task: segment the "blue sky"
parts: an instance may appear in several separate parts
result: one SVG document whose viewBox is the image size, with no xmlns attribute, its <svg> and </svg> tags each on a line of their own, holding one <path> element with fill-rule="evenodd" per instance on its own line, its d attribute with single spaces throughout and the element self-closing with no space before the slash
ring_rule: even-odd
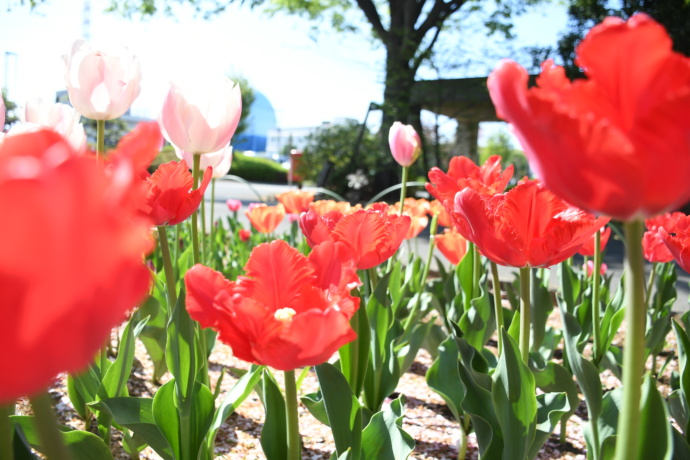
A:
<svg viewBox="0 0 690 460">
<path fill-rule="evenodd" d="M 310 22 L 292 16 L 276 15 L 272 17 L 232 4 L 226 12 L 209 21 L 194 17 L 190 7 L 178 7 L 175 19 L 162 16 L 146 20 L 125 20 L 115 15 L 102 13 L 108 0 L 91 0 L 90 31 L 92 39 L 115 37 L 132 49 L 142 61 L 143 71 L 142 93 L 132 109 L 134 115 L 156 117 L 169 81 L 179 75 L 209 72 L 230 75 L 242 75 L 258 90 L 264 93 L 273 104 L 281 127 L 313 126 L 340 116 L 362 120 L 370 101 L 381 102 L 384 52 L 365 32 L 343 34 L 322 30 L 314 41 Z M 0 56 L 3 64 L 0 83 L 10 87 L 12 97 L 20 104 L 29 97 L 51 98 L 55 91 L 64 89 L 62 55 L 68 52 L 74 39 L 82 36 L 83 0 L 48 0 L 31 13 L 26 6 L 17 6 L 19 0 L 0 0 Z M 515 46 L 552 43 L 566 24 L 565 7 L 558 4 L 547 4 L 538 11 L 517 19 L 516 25 L 517 39 Z M 434 73 L 426 70 L 420 76 L 431 79 Z M 6 12 L 7 5 L 15 5 L 10 12 Z"/>
</svg>

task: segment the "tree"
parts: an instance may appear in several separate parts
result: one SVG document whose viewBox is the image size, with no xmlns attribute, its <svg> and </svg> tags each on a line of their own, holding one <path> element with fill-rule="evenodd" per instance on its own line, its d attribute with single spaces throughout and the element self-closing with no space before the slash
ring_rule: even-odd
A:
<svg viewBox="0 0 690 460">
<path fill-rule="evenodd" d="M 246 78 L 239 76 L 232 77 L 231 75 L 230 79 L 240 85 L 242 105 L 242 109 L 240 121 L 235 132 L 235 137 L 247 130 L 248 126 L 248 118 L 250 114 L 251 105 L 255 102 L 255 97 L 254 88 L 251 86 Z"/>
<path fill-rule="evenodd" d="M 385 1 L 367 0 L 250 0 L 251 7 L 263 7 L 272 12 L 280 11 L 305 17 L 315 21 L 328 19 L 333 28 L 343 31 L 355 31 L 364 22 L 370 29 L 372 36 L 386 48 L 382 127 L 380 132 L 382 144 L 387 151 L 388 130 L 394 121 L 412 124 L 419 133 L 423 132 L 420 117 L 421 107 L 413 105 L 410 95 L 418 70 L 431 56 L 441 34 L 450 24 L 449 19 L 462 11 L 465 16 L 481 16 L 489 34 L 498 31 L 510 36 L 512 15 L 523 11 L 528 6 L 545 0 L 389 0 Z M 152 15 L 161 11 L 170 13 L 175 3 L 190 3 L 206 17 L 218 14 L 234 1 L 238 0 L 111 0 L 110 10 L 128 14 Z M 429 162 L 425 153 L 422 167 L 428 170 Z M 358 14 L 351 14 L 354 9 Z"/>
<path fill-rule="evenodd" d="M 618 16 L 626 19 L 638 12 L 646 13 L 664 26 L 673 40 L 674 50 L 690 57 L 690 3 L 686 0 L 624 0 L 614 3 L 609 0 L 571 0 L 568 10 L 569 22 L 568 28 L 561 37 L 555 47 L 533 48 L 529 50 L 532 55 L 533 63 L 536 70 L 541 62 L 548 58 L 553 58 L 560 64 L 564 66 L 569 77 L 574 78 L 583 77 L 582 73 L 575 63 L 575 49 L 586 33 L 595 25 L 608 16 Z"/>
<path fill-rule="evenodd" d="M 0 132 L 5 131 L 14 123 L 19 120 L 16 111 L 17 107 L 16 103 L 10 100 L 7 95 L 7 90 L 3 87 L 1 94 L 4 104 L 6 112 L 5 117 L 5 126 L 0 126 Z"/>
<path fill-rule="evenodd" d="M 480 148 L 479 157 L 480 164 L 483 164 L 490 156 L 499 155 L 502 159 L 501 163 L 504 170 L 508 165 L 512 164 L 514 168 L 513 180 L 511 181 L 514 185 L 519 180 L 526 176 L 530 175 L 528 163 L 523 151 L 514 147 L 511 137 L 505 130 L 499 130 L 491 135 L 487 140 L 486 146 Z"/>
<path fill-rule="evenodd" d="M 317 182 L 322 175 L 327 175 L 327 181 L 322 185 L 354 202 L 365 201 L 383 188 L 379 186 L 382 176 L 399 168 L 390 155 L 384 152 L 375 136 L 365 128 L 357 152 L 355 152 L 355 146 L 360 135 L 361 125 L 352 120 L 342 124 L 337 124 L 321 128 L 309 137 L 301 159 L 298 174 L 307 180 Z"/>
</svg>

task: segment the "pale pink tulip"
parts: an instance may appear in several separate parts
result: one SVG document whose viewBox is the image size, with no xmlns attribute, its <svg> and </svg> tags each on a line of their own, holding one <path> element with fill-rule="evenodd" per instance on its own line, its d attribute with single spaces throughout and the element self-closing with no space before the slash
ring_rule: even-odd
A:
<svg viewBox="0 0 690 460">
<path fill-rule="evenodd" d="M 82 39 L 74 41 L 70 54 L 63 56 L 66 66 L 65 76 L 67 89 L 71 103 L 78 112 L 89 118 L 99 120 L 108 120 L 120 117 L 128 110 L 140 92 L 141 68 L 139 61 L 134 54 L 121 44 L 108 43 L 95 45 Z"/>
<path fill-rule="evenodd" d="M 233 149 L 231 145 L 227 145 L 226 147 L 216 152 L 200 155 L 200 171 L 204 171 L 209 165 L 213 170 L 213 178 L 217 179 L 226 175 L 229 171 L 231 166 Z M 193 153 L 181 150 L 175 146 L 173 146 L 177 157 L 184 160 L 191 170 L 193 166 Z"/>
<path fill-rule="evenodd" d="M 421 141 L 419 136 L 411 125 L 404 125 L 400 122 L 394 122 L 389 131 L 389 143 L 391 152 L 397 163 L 404 167 L 409 167 L 414 163 L 421 153 Z"/>
<path fill-rule="evenodd" d="M 164 102 L 159 121 L 163 134 L 168 141 L 181 150 L 197 154 L 206 154 L 219 151 L 229 144 L 240 120 L 242 105 L 239 85 L 224 77 L 211 78 L 207 77 L 184 85 L 172 84 Z"/>
<path fill-rule="evenodd" d="M 49 127 L 63 136 L 72 146 L 78 152 L 85 150 L 87 143 L 87 139 L 83 125 L 80 121 L 81 116 L 76 110 L 67 104 L 57 103 L 52 103 L 39 99 L 34 99 L 27 102 L 25 110 L 25 122 L 34 124 L 45 127 Z"/>
</svg>

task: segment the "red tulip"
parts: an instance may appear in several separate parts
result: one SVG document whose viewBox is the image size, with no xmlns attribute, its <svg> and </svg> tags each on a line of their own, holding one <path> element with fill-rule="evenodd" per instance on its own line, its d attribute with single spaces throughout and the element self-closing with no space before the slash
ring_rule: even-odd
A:
<svg viewBox="0 0 690 460">
<path fill-rule="evenodd" d="M 675 258 L 668 248 L 659 232 L 659 228 L 664 228 L 669 232 L 673 233 L 679 221 L 687 217 L 681 212 L 676 212 L 672 213 L 668 213 L 652 218 L 645 220 L 645 225 L 647 229 L 643 236 L 642 245 L 645 259 L 653 263 L 664 263 L 672 261 Z"/>
<path fill-rule="evenodd" d="M 249 240 L 251 236 L 251 231 L 246 229 L 240 229 L 239 232 L 239 237 L 241 241 L 245 242 Z"/>
<path fill-rule="evenodd" d="M 138 207 L 144 196 L 130 165 L 124 162 L 107 167 L 90 156 L 78 154 L 66 140 L 54 131 L 46 130 L 6 137 L 0 146 L 0 211 L 6 220 L 0 228 L 0 350 L 0 405 L 8 404 L 20 396 L 33 395 L 49 386 L 59 372 L 78 372 L 84 370 L 115 327 L 125 319 L 127 311 L 135 307 L 149 292 L 150 273 L 143 262 L 143 257 L 152 247 L 149 221 L 138 214 Z"/>
<path fill-rule="evenodd" d="M 586 241 L 583 245 L 578 251 L 579 254 L 586 257 L 593 257 L 595 252 L 595 242 L 594 237 Z M 603 252 L 610 237 L 611 231 L 611 227 L 606 227 L 601 231 L 600 238 L 600 248 L 601 252 Z"/>
<path fill-rule="evenodd" d="M 150 217 L 156 226 L 167 225 L 175 225 L 187 219 L 199 206 L 212 176 L 212 168 L 208 167 L 205 172 L 200 187 L 192 191 L 193 177 L 184 161 L 173 162 L 162 164 L 146 181 L 145 185 L 148 191 L 146 205 L 142 208 L 142 212 Z"/>
<path fill-rule="evenodd" d="M 410 225 L 410 216 L 388 215 L 388 205 L 384 203 L 376 203 L 370 209 L 357 211 L 344 215 L 336 211 L 332 211 L 321 216 L 311 210 L 300 215 L 300 227 L 311 248 L 325 241 L 339 241 L 344 243 L 349 247 L 357 261 L 357 268 L 364 269 L 375 267 L 390 258 L 397 250 L 404 239 Z"/>
<path fill-rule="evenodd" d="M 343 345 L 355 339 L 356 335 L 348 323 L 359 306 L 359 298 L 350 295 L 351 290 L 360 284 L 355 265 L 347 248 L 341 243 L 326 242 L 314 247 L 307 258 L 282 240 L 258 245 L 252 252 L 245 268 L 247 276 L 239 276 L 236 282 L 228 281 L 222 274 L 202 265 L 193 266 L 185 276 L 187 311 L 204 327 L 212 327 L 218 331 L 220 340 L 232 347 L 234 355 L 246 361 L 269 366 L 284 371 L 325 362 Z"/>
<path fill-rule="evenodd" d="M 392 155 L 397 163 L 404 167 L 409 167 L 415 162 L 421 153 L 421 141 L 419 136 L 412 125 L 405 125 L 400 122 L 394 122 L 389 131 L 389 145 Z"/>
<path fill-rule="evenodd" d="M 672 51 L 672 42 L 663 27 L 644 14 L 637 14 L 626 22 L 618 18 L 608 18 L 591 30 L 576 49 L 578 64 L 586 71 L 587 80 L 568 81 L 562 68 L 549 61 L 544 63 L 535 88 L 527 89 L 528 72 L 514 62 L 502 61 L 489 77 L 487 84 L 499 117 L 511 123 L 536 174 L 550 190 L 566 201 L 585 210 L 605 214 L 622 220 L 655 215 L 680 206 L 690 200 L 690 59 Z"/>
<path fill-rule="evenodd" d="M 446 228 L 443 233 L 434 236 L 434 240 L 437 247 L 451 264 L 456 265 L 463 259 L 467 251 L 467 240 L 459 233 L 454 229 Z"/>
<path fill-rule="evenodd" d="M 254 204 L 249 207 L 245 214 L 254 228 L 261 233 L 273 233 L 275 230 L 285 217 L 285 209 L 283 205 L 279 203 L 277 206 L 269 206 L 265 204 Z"/>
<path fill-rule="evenodd" d="M 497 264 L 515 267 L 548 267 L 573 256 L 594 233 L 608 222 L 609 218 L 597 218 L 576 208 L 571 207 L 551 193 L 537 181 L 523 181 L 507 193 L 489 196 L 477 192 L 471 188 L 466 188 L 455 196 L 455 208 L 452 214 L 458 231 L 467 239 L 477 245 L 482 254 Z"/>
<path fill-rule="evenodd" d="M 685 271 L 690 272 L 690 216 L 682 216 L 675 221 L 675 225 L 669 229 L 662 227 L 658 229 L 658 233 L 677 262 Z"/>
<path fill-rule="evenodd" d="M 291 190 L 275 195 L 278 201 L 283 204 L 287 213 L 292 214 L 300 214 L 301 212 L 305 212 L 309 210 L 309 206 L 314 200 L 314 193 L 309 191 L 297 190 Z"/>
<path fill-rule="evenodd" d="M 450 159 L 448 174 L 436 167 L 432 168 L 428 174 L 430 183 L 425 184 L 428 192 L 446 206 L 446 209 L 452 210 L 455 195 L 465 188 L 469 187 L 480 193 L 491 195 L 503 192 L 513 175 L 514 165 L 509 165 L 505 170 L 501 170 L 501 156 L 495 155 L 488 158 L 482 166 L 478 166 L 467 157 L 457 156 Z"/>
<path fill-rule="evenodd" d="M 134 169 L 144 181 L 149 176 L 147 169 L 155 159 L 163 145 L 164 139 L 156 122 L 141 122 L 131 131 L 122 138 L 118 143 L 116 150 L 110 152 L 107 158 L 108 162 L 113 163 L 124 160 L 131 162 Z"/>
</svg>

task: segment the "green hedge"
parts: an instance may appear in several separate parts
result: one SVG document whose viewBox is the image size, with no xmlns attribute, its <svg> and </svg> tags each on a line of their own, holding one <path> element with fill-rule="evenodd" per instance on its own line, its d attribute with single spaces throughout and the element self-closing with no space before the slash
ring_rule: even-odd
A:
<svg viewBox="0 0 690 460">
<path fill-rule="evenodd" d="M 235 152 L 233 155 L 232 165 L 229 174 L 238 176 L 248 181 L 257 182 L 282 183 L 287 183 L 287 170 L 277 163 L 269 159 L 257 157 L 251 157 Z"/>
</svg>

